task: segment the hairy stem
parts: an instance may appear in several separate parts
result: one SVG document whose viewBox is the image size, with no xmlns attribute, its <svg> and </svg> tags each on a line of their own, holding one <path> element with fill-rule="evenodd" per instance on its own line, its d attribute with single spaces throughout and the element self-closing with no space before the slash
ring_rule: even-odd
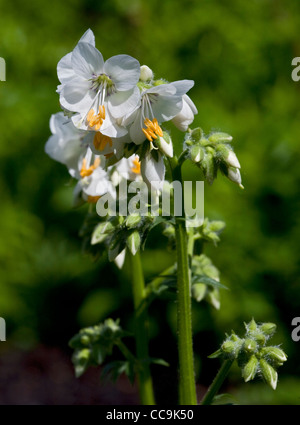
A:
<svg viewBox="0 0 300 425">
<path fill-rule="evenodd" d="M 138 373 L 138 383 L 141 402 L 144 405 L 154 405 L 155 403 L 152 380 L 150 372 L 148 346 L 148 324 L 147 309 L 142 309 L 140 308 L 145 298 L 145 285 L 142 266 L 139 251 L 134 255 L 130 254 L 132 274 L 133 295 L 135 312 L 135 326 L 136 348 L 136 356 L 139 364 Z"/>
<path fill-rule="evenodd" d="M 229 359 L 224 361 L 220 369 L 215 378 L 204 397 L 201 403 L 201 405 L 210 405 L 225 379 L 231 367 L 234 360 Z"/>
<path fill-rule="evenodd" d="M 176 217 L 175 231 L 176 237 L 177 263 L 177 315 L 178 337 L 179 371 L 179 401 L 181 405 L 196 405 L 197 403 L 195 380 L 193 351 L 192 330 L 191 295 L 191 287 L 189 263 L 188 252 L 188 237 L 184 219 L 184 201 L 182 192 L 182 211 L 183 217 Z M 181 164 L 177 162 L 174 157 L 170 163 L 172 171 L 172 176 L 174 181 L 176 180 L 182 183 Z"/>
</svg>

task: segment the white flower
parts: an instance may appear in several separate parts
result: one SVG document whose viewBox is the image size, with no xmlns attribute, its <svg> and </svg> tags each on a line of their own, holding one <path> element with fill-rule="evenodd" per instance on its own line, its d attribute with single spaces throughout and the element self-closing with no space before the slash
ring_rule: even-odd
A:
<svg viewBox="0 0 300 425">
<path fill-rule="evenodd" d="M 60 61 L 58 68 L 58 77 L 62 84 L 59 90 L 61 106 L 67 110 L 76 113 L 72 118 L 74 124 L 80 128 L 98 131 L 110 137 L 120 137 L 128 131 L 118 123 L 123 116 L 136 108 L 140 99 L 140 94 L 136 85 L 140 75 L 140 66 L 137 60 L 127 55 L 120 55 L 114 56 L 104 62 L 102 55 L 93 45 L 93 41 L 90 31 L 86 37 L 89 42 L 85 40 L 78 43 L 73 52 L 66 56 L 64 60 Z"/>
<path fill-rule="evenodd" d="M 164 122 L 168 121 L 175 117 L 182 109 L 182 97 L 194 84 L 194 82 L 189 80 L 183 80 L 167 84 L 163 84 L 147 89 L 142 90 L 140 102 L 133 112 L 127 114 L 123 121 L 123 125 L 130 125 L 129 133 L 132 141 L 137 144 L 142 144 L 147 137 L 151 141 L 157 138 L 157 135 L 162 131 L 158 124 Z"/>
<path fill-rule="evenodd" d="M 78 158 L 86 152 L 88 144 L 85 138 L 86 134 L 84 131 L 77 129 L 69 118 L 65 117 L 63 113 L 61 112 L 51 116 L 50 123 L 50 128 L 52 133 L 45 146 L 45 150 L 48 155 L 55 160 L 67 166 L 68 170 L 72 177 L 74 178 L 78 171 Z"/>
<path fill-rule="evenodd" d="M 198 113 L 196 106 L 194 104 L 188 95 L 184 94 L 182 98 L 182 108 L 180 112 L 172 119 L 173 124 L 180 130 L 183 131 L 187 131 L 188 127 L 192 123 L 194 119 L 194 115 Z"/>
</svg>

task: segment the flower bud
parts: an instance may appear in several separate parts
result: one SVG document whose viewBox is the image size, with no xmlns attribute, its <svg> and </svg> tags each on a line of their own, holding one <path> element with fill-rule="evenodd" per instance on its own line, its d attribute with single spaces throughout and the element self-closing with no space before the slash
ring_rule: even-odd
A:
<svg viewBox="0 0 300 425">
<path fill-rule="evenodd" d="M 208 138 L 210 142 L 214 143 L 227 142 L 231 142 L 232 140 L 232 136 L 226 133 L 222 132 L 213 132 Z"/>
<path fill-rule="evenodd" d="M 127 243 L 128 248 L 132 254 L 133 255 L 135 255 L 139 249 L 140 248 L 141 240 L 140 235 L 138 231 L 133 231 L 127 239 L 126 243 Z"/>
<path fill-rule="evenodd" d="M 195 283 L 192 287 L 192 294 L 194 298 L 195 298 L 197 302 L 199 302 L 203 299 L 205 295 L 207 290 L 207 286 L 205 284 L 201 283 Z"/>
<path fill-rule="evenodd" d="M 256 330 L 257 329 L 257 325 L 255 321 L 254 320 L 253 318 L 247 325 L 245 324 L 247 331 L 251 333 L 252 332 Z"/>
<path fill-rule="evenodd" d="M 91 244 L 94 245 L 103 242 L 111 231 L 113 231 L 114 227 L 112 223 L 109 221 L 105 222 L 103 222 L 96 226 L 96 227 L 93 232 L 91 240 Z"/>
<path fill-rule="evenodd" d="M 287 357 L 283 350 L 277 347 L 265 347 L 261 349 L 260 353 L 267 356 L 272 360 L 279 364 L 280 365 L 285 361 L 287 360 Z"/>
<path fill-rule="evenodd" d="M 244 348 L 246 351 L 252 353 L 250 352 L 255 352 L 255 351 L 257 348 L 257 342 L 252 339 L 248 338 L 246 338 L 244 344 Z"/>
<path fill-rule="evenodd" d="M 153 79 L 154 75 L 152 70 L 146 65 L 142 65 L 140 68 L 140 80 L 144 82 L 148 81 Z"/>
<path fill-rule="evenodd" d="M 224 353 L 234 355 L 236 350 L 237 345 L 236 342 L 234 342 L 230 340 L 226 340 L 222 345 L 221 348 Z"/>
<path fill-rule="evenodd" d="M 89 345 L 91 341 L 90 342 L 90 337 L 86 335 L 82 335 L 80 341 L 83 345 Z"/>
<path fill-rule="evenodd" d="M 261 372 L 263 377 L 268 384 L 275 390 L 277 385 L 278 375 L 274 368 L 265 360 L 264 359 L 260 359 L 259 363 Z"/>
<path fill-rule="evenodd" d="M 241 168 L 240 164 L 236 155 L 232 150 L 230 150 L 228 155 L 226 159 L 227 164 L 233 167 L 240 168 Z"/>
<path fill-rule="evenodd" d="M 265 335 L 269 337 L 273 335 L 275 333 L 276 329 L 277 326 L 273 323 L 262 323 L 264 324 L 260 325 L 260 329 Z"/>
<path fill-rule="evenodd" d="M 229 167 L 227 171 L 227 176 L 230 180 L 239 185 L 239 187 L 243 189 L 244 188 L 242 184 L 240 170 L 239 172 L 239 168 L 235 168 Z"/>
<path fill-rule="evenodd" d="M 159 148 L 161 151 L 163 153 L 169 157 L 172 158 L 173 156 L 173 146 L 172 141 L 168 133 L 167 132 L 163 132 L 163 137 L 159 137 L 156 139 L 156 143 Z"/>
<path fill-rule="evenodd" d="M 192 146 L 192 147 L 190 150 L 190 157 L 193 162 L 197 163 L 201 161 L 203 159 L 204 155 L 204 151 L 201 146 L 197 144 L 197 145 Z"/>
<path fill-rule="evenodd" d="M 267 338 L 264 334 L 260 332 L 255 332 L 257 333 L 253 334 L 253 337 L 257 343 L 261 346 L 265 344 L 267 340 Z"/>
<path fill-rule="evenodd" d="M 220 299 L 220 295 L 219 290 L 215 288 L 215 289 L 212 290 L 207 292 L 206 296 L 207 300 L 212 306 L 218 310 L 220 309 L 220 304 L 221 306 Z"/>
<path fill-rule="evenodd" d="M 201 163 L 203 165 L 203 169 L 204 175 L 207 180 L 211 185 L 215 177 L 216 172 L 215 167 L 214 157 L 213 153 L 209 152 L 204 157 Z"/>
<path fill-rule="evenodd" d="M 140 222 L 141 220 L 141 216 L 138 214 L 132 214 L 128 216 L 127 215 L 125 222 L 126 227 L 129 228 L 133 228 L 137 226 Z"/>
<path fill-rule="evenodd" d="M 252 355 L 250 359 L 246 365 L 244 367 L 242 373 L 243 379 L 244 377 L 245 382 L 247 382 L 253 379 L 254 379 L 255 376 L 258 368 L 258 364 L 259 362 L 255 355 Z"/>
</svg>

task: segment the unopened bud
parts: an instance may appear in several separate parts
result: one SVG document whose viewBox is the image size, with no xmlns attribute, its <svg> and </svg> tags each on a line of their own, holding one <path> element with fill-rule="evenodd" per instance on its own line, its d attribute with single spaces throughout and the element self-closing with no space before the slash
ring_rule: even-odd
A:
<svg viewBox="0 0 300 425">
<path fill-rule="evenodd" d="M 260 330 L 267 336 L 271 336 L 275 333 L 277 325 L 273 323 L 262 323 L 264 324 L 260 325 Z"/>
<path fill-rule="evenodd" d="M 196 163 L 200 162 L 203 159 L 204 155 L 204 151 L 200 145 L 194 145 L 190 150 L 190 156 L 192 161 Z"/>
<path fill-rule="evenodd" d="M 277 347 L 265 347 L 260 350 L 262 355 L 266 355 L 267 356 L 272 360 L 276 362 L 280 365 L 287 360 L 287 357 L 283 350 Z"/>
<path fill-rule="evenodd" d="M 252 355 L 250 359 L 246 365 L 244 367 L 242 373 L 243 379 L 244 377 L 245 382 L 247 382 L 253 379 L 254 379 L 255 376 L 258 368 L 258 364 L 259 362 L 255 355 Z"/>
<path fill-rule="evenodd" d="M 192 294 L 194 298 L 195 298 L 197 302 L 199 302 L 203 299 L 205 295 L 207 290 L 207 286 L 205 284 L 201 283 L 195 283 L 192 287 Z"/>
<path fill-rule="evenodd" d="M 244 344 L 244 349 L 250 353 L 255 351 L 257 348 L 257 341 L 256 343 L 253 339 L 247 338 L 246 337 Z"/>
<path fill-rule="evenodd" d="M 132 254 L 133 255 L 135 255 L 139 249 L 140 248 L 141 240 L 140 235 L 138 231 L 133 231 L 127 239 L 127 244 L 128 248 Z"/>
<path fill-rule="evenodd" d="M 243 189 L 244 188 L 242 184 L 240 171 L 239 168 L 235 168 L 229 167 L 227 171 L 227 176 L 230 180 L 239 185 L 239 187 Z"/>
<path fill-rule="evenodd" d="M 90 342 L 90 337 L 86 335 L 82 335 L 80 340 L 83 345 L 89 345 L 91 341 Z"/>
<path fill-rule="evenodd" d="M 257 329 L 257 325 L 255 321 L 254 320 L 253 318 L 246 326 L 247 331 L 253 332 L 254 331 Z"/>
<path fill-rule="evenodd" d="M 130 228 L 134 228 L 135 227 L 139 224 L 141 220 L 141 216 L 138 214 L 132 214 L 128 216 L 127 217 L 125 221 L 126 227 Z"/>
<path fill-rule="evenodd" d="M 140 80 L 144 82 L 148 81 L 153 79 L 154 75 L 152 70 L 146 65 L 142 65 L 140 68 Z"/>
<path fill-rule="evenodd" d="M 222 351 L 227 354 L 232 354 L 233 356 L 236 350 L 237 344 L 234 342 L 230 340 L 228 340 L 224 342 L 221 347 Z"/>
<path fill-rule="evenodd" d="M 173 146 L 172 141 L 168 133 L 167 132 L 163 132 L 163 137 L 159 137 L 156 139 L 156 143 L 160 150 L 166 155 L 171 158 L 173 157 Z"/>
<path fill-rule="evenodd" d="M 278 375 L 274 368 L 265 360 L 264 359 L 260 359 L 259 363 L 262 375 L 266 382 L 275 390 L 277 385 Z"/>
<path fill-rule="evenodd" d="M 211 185 L 215 177 L 216 172 L 215 167 L 214 158 L 213 154 L 209 152 L 204 157 L 201 164 L 203 165 L 203 170 L 205 178 L 207 179 Z"/>
<path fill-rule="evenodd" d="M 93 232 L 91 240 L 91 244 L 94 245 L 103 242 L 106 238 L 109 233 L 113 231 L 114 227 L 112 223 L 109 221 L 105 222 L 103 222 L 96 226 L 96 227 Z"/>
<path fill-rule="evenodd" d="M 226 133 L 222 132 L 217 132 L 213 133 L 208 137 L 209 141 L 213 143 L 228 142 L 232 141 L 232 136 Z"/>
</svg>

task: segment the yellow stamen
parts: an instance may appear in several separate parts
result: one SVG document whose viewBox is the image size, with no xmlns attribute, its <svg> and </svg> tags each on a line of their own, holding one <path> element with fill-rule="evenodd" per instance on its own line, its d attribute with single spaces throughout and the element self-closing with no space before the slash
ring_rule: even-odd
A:
<svg viewBox="0 0 300 425">
<path fill-rule="evenodd" d="M 145 129 L 143 128 L 142 130 L 149 141 L 151 142 L 159 136 L 159 137 L 163 137 L 163 132 L 161 128 L 158 123 L 157 119 L 155 118 L 151 121 L 150 119 L 146 118 L 144 121 L 144 123 L 147 128 Z"/>
<path fill-rule="evenodd" d="M 105 107 L 104 105 L 100 105 L 99 108 L 99 112 L 96 116 L 94 110 L 95 109 L 91 109 L 87 115 L 87 118 L 86 118 L 88 122 L 90 127 L 95 127 L 95 130 L 99 130 L 102 125 L 104 120 L 105 120 Z"/>
<path fill-rule="evenodd" d="M 134 158 L 133 161 L 133 167 L 131 169 L 132 172 L 136 174 L 140 174 L 141 163 L 140 162 L 138 159 L 139 158 Z"/>
<path fill-rule="evenodd" d="M 110 148 L 112 145 L 112 141 L 110 137 L 106 136 L 99 132 L 97 132 L 94 137 L 93 143 L 96 150 L 103 151 L 107 144 L 109 144 Z"/>
<path fill-rule="evenodd" d="M 96 157 L 98 158 L 95 158 L 93 165 L 92 165 L 88 168 L 86 168 L 86 158 L 83 159 L 82 163 L 82 167 L 80 172 L 80 176 L 83 178 L 91 175 L 96 168 L 100 165 L 100 158 Z"/>
<path fill-rule="evenodd" d="M 108 159 L 114 155 L 114 153 L 112 152 L 104 155 L 106 158 L 107 159 Z"/>
<path fill-rule="evenodd" d="M 102 196 L 88 196 L 87 202 L 90 203 L 97 203 L 97 202 L 100 198 Z"/>
</svg>

